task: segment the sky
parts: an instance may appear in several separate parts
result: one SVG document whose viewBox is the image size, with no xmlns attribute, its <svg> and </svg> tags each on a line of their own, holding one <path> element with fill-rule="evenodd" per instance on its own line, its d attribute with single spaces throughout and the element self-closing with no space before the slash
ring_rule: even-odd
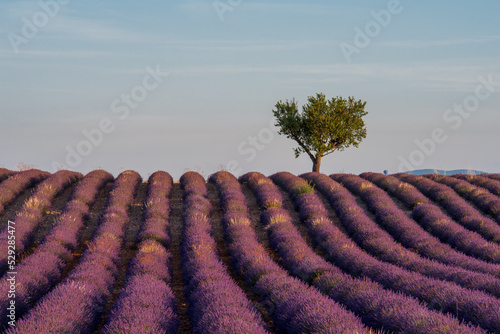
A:
<svg viewBox="0 0 500 334">
<path fill-rule="evenodd" d="M 272 111 L 277 102 L 294 99 L 302 106 L 309 97 L 321 92 L 329 98 L 350 96 L 365 101 L 367 135 L 360 145 L 324 157 L 321 168 L 322 173 L 395 172 L 426 168 L 447 170 L 465 168 L 500 173 L 500 130 L 500 25 L 498 0 L 463 1 L 398 0 L 318 1 L 188 0 L 180 1 L 68 0 L 14 1 L 5 0 L 0 3 L 0 166 L 14 170 L 21 164 L 52 172 L 62 167 L 85 173 L 100 167 L 116 175 L 125 170 L 136 170 L 145 178 L 157 170 L 168 171 L 176 180 L 189 169 L 207 176 L 221 169 L 229 170 L 238 176 L 250 171 L 258 171 L 267 175 L 280 171 L 289 171 L 296 174 L 311 171 L 312 163 L 307 155 L 294 158 L 295 142 L 278 133 Z"/>
</svg>

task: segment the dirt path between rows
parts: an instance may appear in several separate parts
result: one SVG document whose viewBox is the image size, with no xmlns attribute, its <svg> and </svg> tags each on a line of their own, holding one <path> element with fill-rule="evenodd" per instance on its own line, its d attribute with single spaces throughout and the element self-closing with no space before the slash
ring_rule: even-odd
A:
<svg viewBox="0 0 500 334">
<path fill-rule="evenodd" d="M 55 282 L 53 286 L 57 286 L 62 280 L 68 276 L 78 263 L 82 253 L 86 249 L 87 243 L 98 224 L 100 216 L 102 213 L 106 204 L 111 184 L 111 183 L 101 189 L 94 203 L 90 207 L 89 215 L 84 218 L 84 226 L 82 229 L 82 235 L 79 241 L 79 246 L 72 252 L 73 257 L 65 266 L 61 275 L 60 279 Z M 38 301 L 38 300 L 31 301 L 30 309 L 34 307 Z M 47 294 L 53 289 L 49 289 L 45 294 Z"/>
<path fill-rule="evenodd" d="M 231 264 L 231 257 L 227 249 L 224 239 L 224 232 L 221 220 L 223 215 L 220 205 L 219 199 L 216 188 L 213 184 L 207 183 L 208 197 L 213 207 L 213 209 L 211 214 L 212 232 L 217 245 L 220 257 L 227 268 L 232 278 L 244 292 L 249 300 L 253 303 L 269 330 L 273 332 L 277 331 L 267 310 L 261 302 L 259 296 L 246 286 L 246 284 L 242 277 L 235 272 Z M 247 195 L 248 206 L 251 219 L 255 228 L 260 224 L 258 219 L 260 212 L 255 201 L 248 201 L 248 197 Z M 267 234 L 258 233 L 256 228 L 259 241 L 269 251 L 267 247 Z M 255 218 L 255 212 L 257 212 L 257 218 Z M 243 191 L 245 192 L 244 186 L 242 184 Z"/>
<path fill-rule="evenodd" d="M 7 225 L 9 220 L 13 221 L 15 219 L 16 213 L 20 211 L 24 204 L 31 195 L 35 192 L 35 188 L 38 183 L 30 187 L 26 188 L 20 195 L 16 197 L 13 201 L 6 205 L 6 207 L 0 215 L 0 230 L 4 229 Z"/>
<path fill-rule="evenodd" d="M 33 234 L 33 239 L 29 243 L 29 247 L 27 247 L 25 252 L 18 257 L 18 261 L 19 261 L 33 253 L 34 250 L 38 247 L 45 237 L 49 231 L 53 228 L 66 205 L 73 192 L 77 185 L 76 182 L 62 192 L 58 194 L 52 202 L 51 207 L 46 210 L 42 222 L 38 225 Z"/>
<path fill-rule="evenodd" d="M 98 226 L 100 222 L 100 218 L 105 209 L 113 182 L 108 182 L 99 192 L 94 203 L 90 206 L 89 215 L 84 218 L 84 227 L 80 230 L 79 245 L 72 253 L 73 257 L 71 261 L 66 266 L 63 272 L 62 277 L 63 279 L 68 276 L 71 271 L 75 268 L 84 252 L 87 248 L 87 246 Z"/>
<path fill-rule="evenodd" d="M 182 209 L 183 202 L 182 197 L 183 192 L 179 183 L 174 183 L 172 189 L 169 203 L 171 208 L 169 219 L 171 243 L 169 251 L 172 253 L 172 260 L 171 264 L 172 268 L 172 278 L 171 287 L 177 302 L 177 312 L 180 322 L 179 321 L 178 333 L 193 333 L 192 327 L 187 314 L 188 303 L 185 294 L 185 287 L 182 272 L 182 261 L 180 252 L 180 248 L 183 228 Z"/>
<path fill-rule="evenodd" d="M 137 252 L 137 235 L 144 221 L 143 209 L 147 194 L 147 183 L 141 183 L 138 188 L 133 202 L 128 211 L 129 219 L 126 229 L 123 246 L 122 247 L 120 256 L 121 260 L 121 265 L 118 269 L 118 276 L 115 282 L 113 290 L 106 305 L 105 305 L 96 329 L 93 333 L 100 333 L 107 321 L 109 314 L 126 283 L 127 279 L 127 271 L 131 260 L 133 259 Z"/>
</svg>

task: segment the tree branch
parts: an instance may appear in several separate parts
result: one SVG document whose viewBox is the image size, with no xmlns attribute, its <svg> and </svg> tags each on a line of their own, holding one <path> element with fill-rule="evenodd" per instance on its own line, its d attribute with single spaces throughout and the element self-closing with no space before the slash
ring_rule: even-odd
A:
<svg viewBox="0 0 500 334">
<path fill-rule="evenodd" d="M 312 154 L 312 153 L 305 144 L 301 141 L 299 137 L 294 134 L 292 134 L 292 138 L 298 143 L 309 156 L 312 161 L 316 160 L 315 159 L 315 155 Z"/>
</svg>

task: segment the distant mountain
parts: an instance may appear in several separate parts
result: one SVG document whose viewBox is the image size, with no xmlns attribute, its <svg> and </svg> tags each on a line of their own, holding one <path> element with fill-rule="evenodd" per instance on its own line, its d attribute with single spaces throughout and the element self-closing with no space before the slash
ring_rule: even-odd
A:
<svg viewBox="0 0 500 334">
<path fill-rule="evenodd" d="M 434 174 L 448 175 L 461 174 L 472 174 L 476 175 L 483 174 L 490 174 L 485 172 L 481 171 L 467 169 L 447 170 L 423 169 L 419 170 L 409 171 L 406 173 L 411 174 L 417 175 Z"/>
</svg>

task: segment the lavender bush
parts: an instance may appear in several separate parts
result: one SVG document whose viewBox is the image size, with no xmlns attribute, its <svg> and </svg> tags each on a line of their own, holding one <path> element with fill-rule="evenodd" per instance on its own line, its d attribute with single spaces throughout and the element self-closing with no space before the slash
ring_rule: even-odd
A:
<svg viewBox="0 0 500 334">
<path fill-rule="evenodd" d="M 431 180 L 422 176 L 410 175 L 398 175 L 400 179 L 413 185 L 424 194 L 441 205 L 451 217 L 458 223 L 470 230 L 476 232 L 489 241 L 496 243 L 500 243 L 500 226 L 490 219 L 482 215 L 471 205 L 457 194 L 449 187 L 443 184 Z M 499 256 L 494 262 L 500 261 L 500 246 L 499 249 Z"/>
<path fill-rule="evenodd" d="M 236 270 L 263 300 L 273 318 L 275 325 L 280 333 L 302 333 L 306 332 L 339 333 L 365 333 L 370 332 L 356 316 L 337 303 L 320 293 L 317 289 L 306 284 L 300 280 L 292 277 L 272 260 L 264 248 L 258 241 L 249 216 L 245 197 L 238 181 L 233 175 L 227 172 L 218 172 L 210 177 L 209 181 L 215 184 L 218 191 L 223 212 L 223 225 L 229 252 L 231 256 Z"/>
<path fill-rule="evenodd" d="M 430 278 L 415 272 L 411 272 L 394 265 L 381 261 L 366 253 L 338 229 L 324 213 L 324 206 L 322 210 L 306 210 L 312 214 L 303 218 L 310 221 L 307 225 L 316 244 L 324 251 L 327 258 L 343 270 L 356 277 L 367 277 L 381 284 L 387 288 L 407 294 L 427 303 L 429 308 L 439 310 L 489 330 L 499 328 L 500 320 L 500 315 L 492 311 L 497 309 L 500 305 L 500 301 L 488 294 L 479 291 L 462 288 L 453 283 Z M 333 190 L 331 196 L 327 196 L 332 206 L 337 213 L 342 223 L 346 227 L 363 218 L 359 214 L 359 210 L 349 210 L 353 203 L 345 199 L 339 199 Z M 294 187 L 302 187 L 307 184 L 305 180 L 288 181 L 293 176 L 289 173 L 279 173 L 270 177 L 275 183 L 285 186 L 289 185 L 292 193 Z M 307 208 L 309 202 L 314 207 L 319 208 L 323 205 L 321 201 L 314 193 L 309 193 L 299 206 Z M 330 183 L 336 182 L 323 174 L 305 174 L 314 177 L 315 186 L 321 182 Z M 330 188 L 327 183 L 324 188 Z"/>
<path fill-rule="evenodd" d="M 78 264 L 68 276 L 50 292 L 42 298 L 38 304 L 26 314 L 24 318 L 18 321 L 16 327 L 10 327 L 5 333 L 89 333 L 95 328 L 97 319 L 110 295 L 117 273 L 117 267 L 120 261 L 120 250 L 125 233 L 124 229 L 128 222 L 127 209 L 133 202 L 134 195 L 141 178 L 136 172 L 126 171 L 118 176 L 113 185 L 105 212 L 101 218 L 101 223 Z"/>
<path fill-rule="evenodd" d="M 43 172 L 39 170 L 31 169 L 33 170 L 29 170 L 15 173 L 2 173 L 2 183 L 0 183 L 0 214 L 4 211 L 5 207 L 13 201 L 19 195 L 26 189 L 43 180 L 51 174 L 47 172 Z"/>
<path fill-rule="evenodd" d="M 16 173 L 17 172 L 4 168 L 0 168 L 0 182 L 6 179 L 10 176 Z"/>
<path fill-rule="evenodd" d="M 490 274 L 494 276 L 500 276 L 500 265 L 489 263 L 466 255 L 454 249 L 449 245 L 440 241 L 438 238 L 430 234 L 422 226 L 418 225 L 415 221 L 399 211 L 394 212 L 391 208 L 390 202 L 386 202 L 387 209 L 382 210 L 375 216 L 379 219 L 392 218 L 393 224 L 385 224 L 384 227 L 406 247 L 410 248 L 425 256 L 453 266 L 459 266 L 466 269 L 478 272 Z M 360 175 L 385 190 L 398 199 L 403 201 L 408 200 L 417 196 L 423 196 L 418 190 L 408 183 L 405 183 L 394 177 L 376 173 L 364 173 Z M 411 205 L 406 208 L 410 209 Z"/>
<path fill-rule="evenodd" d="M 184 201 L 182 213 L 184 221 L 184 226 L 181 247 L 181 253 L 183 261 L 183 274 L 186 286 L 186 294 L 189 304 L 188 310 L 194 333 L 269 333 L 262 319 L 253 305 L 247 298 L 245 294 L 233 280 L 218 255 L 215 241 L 211 235 L 211 227 L 209 215 L 211 208 L 211 204 L 205 196 L 207 192 L 204 178 L 196 172 L 187 172 L 181 177 L 180 181 L 184 191 Z"/>
<path fill-rule="evenodd" d="M 16 269 L 17 273 L 17 285 L 22 288 L 16 290 L 16 311 L 18 318 L 28 309 L 29 305 L 35 302 L 59 281 L 63 270 L 67 262 L 73 258 L 72 250 L 77 246 L 78 240 L 77 236 L 79 229 L 83 226 L 84 216 L 89 213 L 89 207 L 94 201 L 99 191 L 105 184 L 113 179 L 109 173 L 102 171 L 95 171 L 89 173 L 78 183 L 58 220 L 46 237 L 33 253 L 18 264 Z M 0 327 L 5 326 L 7 321 L 6 313 L 7 313 L 9 285 L 4 276 L 0 281 Z"/>
<path fill-rule="evenodd" d="M 351 238 L 355 240 L 359 246 L 380 259 L 400 266 L 406 269 L 419 272 L 430 277 L 451 281 L 468 288 L 482 290 L 500 298 L 500 280 L 493 276 L 447 265 L 423 257 L 397 243 L 386 231 L 381 228 L 362 212 L 359 214 L 363 218 L 348 226 Z M 340 182 L 352 192 L 360 196 L 367 205 L 368 209 L 372 211 L 376 216 L 378 223 L 384 226 L 391 227 L 396 230 L 393 234 L 398 238 L 405 233 L 418 237 L 414 232 L 405 230 L 404 222 L 409 218 L 392 202 L 390 197 L 382 190 L 370 182 L 354 175 L 343 175 L 331 176 Z M 349 195 L 347 191 L 339 187 L 339 192 L 343 192 L 347 199 Z M 349 209 L 358 209 L 362 211 L 360 207 L 353 206 Z"/>
<path fill-rule="evenodd" d="M 129 267 L 126 285 L 120 293 L 111 311 L 106 325 L 102 333 L 177 333 L 179 319 L 176 313 L 176 300 L 170 285 L 171 281 L 170 265 L 171 261 L 171 254 L 166 250 L 169 245 L 168 230 L 168 220 L 169 210 L 168 197 L 172 188 L 172 178 L 167 172 L 157 172 L 149 176 L 144 216 L 148 220 L 142 225 L 138 238 L 138 250 Z"/>
<path fill-rule="evenodd" d="M 490 192 L 497 196 L 500 196 L 500 173 L 495 175 L 490 175 L 486 176 L 482 175 L 455 175 L 454 177 L 467 181 L 473 184 L 481 187 L 486 189 Z"/>
<path fill-rule="evenodd" d="M 16 253 L 21 253 L 25 251 L 30 244 L 31 239 L 37 227 L 42 220 L 46 209 L 50 207 L 53 199 L 62 191 L 82 177 L 82 175 L 78 173 L 67 171 L 60 171 L 48 177 L 38 185 L 35 191 L 27 200 L 20 211 L 16 215 L 14 219 L 15 227 Z M 4 274 L 7 264 L 7 251 L 0 253 L 0 272 Z M 0 244 L 7 245 L 9 234 L 6 226 L 0 233 Z"/>
<path fill-rule="evenodd" d="M 497 196 L 488 191 L 488 190 L 470 183 L 466 181 L 467 179 L 472 180 L 469 178 L 464 179 L 457 177 L 450 177 L 438 175 L 426 175 L 435 182 L 439 182 L 453 189 L 460 195 L 467 200 L 471 202 L 481 209 L 485 214 L 489 214 L 494 217 L 499 224 L 500 222 L 500 197 Z"/>
<path fill-rule="evenodd" d="M 485 175 L 489 178 L 495 180 L 500 181 L 500 174 L 487 174 L 489 175 Z"/>
<path fill-rule="evenodd" d="M 468 333 L 474 330 L 470 327 L 461 325 L 457 319 L 434 311 L 429 310 L 415 299 L 385 289 L 379 284 L 367 279 L 353 278 L 319 256 L 309 247 L 293 224 L 290 216 L 287 211 L 281 208 L 282 198 L 278 189 L 271 180 L 258 173 L 249 173 L 240 177 L 240 181 L 248 185 L 254 192 L 262 210 L 262 221 L 268 233 L 270 245 L 277 251 L 282 264 L 289 272 L 305 281 L 309 282 L 333 299 L 344 305 L 361 317 L 365 324 L 374 328 L 409 333 L 448 333 L 452 331 L 456 333 Z M 300 201 L 301 196 L 308 195 L 297 195 L 294 200 Z M 268 203 L 274 203 L 269 208 Z M 399 312 L 390 312 L 397 309 Z"/>
</svg>

